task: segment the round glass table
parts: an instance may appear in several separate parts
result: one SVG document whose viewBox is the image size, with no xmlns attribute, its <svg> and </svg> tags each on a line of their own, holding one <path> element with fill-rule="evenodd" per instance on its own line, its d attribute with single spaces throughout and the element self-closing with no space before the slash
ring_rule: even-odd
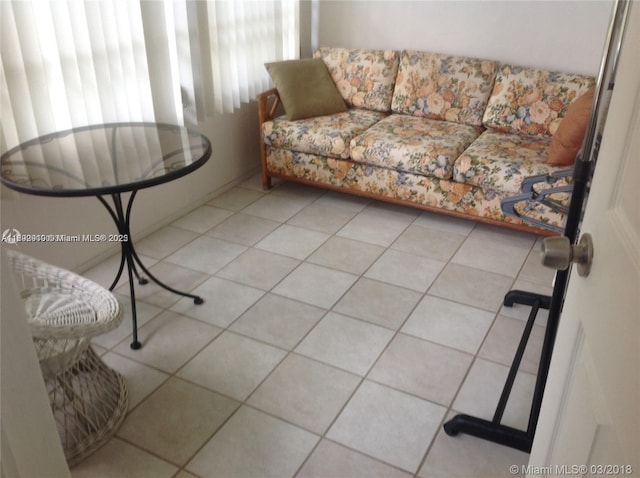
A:
<svg viewBox="0 0 640 478">
<path fill-rule="evenodd" d="M 159 123 L 111 123 L 76 128 L 45 135 L 23 143 L 9 150 L 0 157 L 0 181 L 8 187 L 26 194 L 56 197 L 78 197 L 95 196 L 105 207 L 116 225 L 121 246 L 121 259 L 118 271 L 109 289 L 113 290 L 126 266 L 132 307 L 133 337 L 131 348 L 138 349 L 142 346 L 138 339 L 134 276 L 144 285 L 149 281 L 138 272 L 138 267 L 155 283 L 169 291 L 193 299 L 196 304 L 204 303 L 201 297 L 172 288 L 159 280 L 145 267 L 134 248 L 130 227 L 132 206 L 138 191 L 177 179 L 190 173 L 202 166 L 211 157 L 211 145 L 209 140 L 199 132 L 181 126 Z M 121 193 L 131 193 L 125 206 Z M 107 201 L 110 195 L 112 204 Z"/>
</svg>

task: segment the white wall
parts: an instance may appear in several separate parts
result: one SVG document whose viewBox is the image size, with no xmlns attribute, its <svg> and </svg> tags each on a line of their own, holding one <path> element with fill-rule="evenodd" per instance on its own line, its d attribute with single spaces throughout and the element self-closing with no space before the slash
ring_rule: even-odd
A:
<svg viewBox="0 0 640 478">
<path fill-rule="evenodd" d="M 313 50 L 319 46 L 340 46 L 354 48 L 397 49 L 415 49 L 443 53 L 463 55 L 575 73 L 597 75 L 611 13 L 611 1 L 580 0 L 566 1 L 513 0 L 501 1 L 490 0 L 452 1 L 403 1 L 389 0 L 381 1 L 313 0 L 311 10 L 317 12 L 317 19 L 311 19 L 318 29 L 316 34 L 311 33 Z"/>
<path fill-rule="evenodd" d="M 1 350 L 0 375 L 2 380 L 0 442 L 2 459 L 0 465 L 2 478 L 39 477 L 50 477 L 63 478 L 70 477 L 69 471 L 57 430 L 25 315 L 25 311 L 11 272 L 11 268 L 5 254 L 0 251 L 1 266 L 0 337 Z"/>
</svg>

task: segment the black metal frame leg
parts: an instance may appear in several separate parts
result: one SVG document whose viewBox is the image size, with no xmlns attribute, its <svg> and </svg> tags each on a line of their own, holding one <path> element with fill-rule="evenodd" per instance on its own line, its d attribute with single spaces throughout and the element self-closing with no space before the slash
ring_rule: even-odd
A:
<svg viewBox="0 0 640 478">
<path fill-rule="evenodd" d="M 139 284 L 144 285 L 148 283 L 147 279 L 139 274 L 136 265 L 146 274 L 148 278 L 164 289 L 176 294 L 194 299 L 196 305 L 204 304 L 204 299 L 199 296 L 178 290 L 165 284 L 156 277 L 145 267 L 134 248 L 131 235 L 130 224 L 131 210 L 137 191 L 133 191 L 130 196 L 125 211 L 120 193 L 111 194 L 113 205 L 112 207 L 103 196 L 97 196 L 98 200 L 103 204 L 111 216 L 121 237 L 127 238 L 121 242 L 121 259 L 118 271 L 114 280 L 108 290 L 113 290 L 121 277 L 126 263 L 131 302 L 132 316 L 133 338 L 131 345 L 131 349 L 140 349 L 142 345 L 138 339 L 137 312 L 135 297 L 135 288 L 133 277 L 137 278 Z"/>
<path fill-rule="evenodd" d="M 461 432 L 527 452 L 531 451 L 532 444 L 540 408 L 538 400 L 542 393 L 546 380 L 546 364 L 550 359 L 551 348 L 547 347 L 547 336 L 542 350 L 540 364 L 540 371 L 545 371 L 538 374 L 527 430 L 520 430 L 500 424 L 503 415 L 538 312 L 540 308 L 551 309 L 551 297 L 524 291 L 514 290 L 507 293 L 504 299 L 504 305 L 511 306 L 517 303 L 531 306 L 532 308 L 527 321 L 492 420 L 491 421 L 463 414 L 456 415 L 442 426 L 449 436 L 454 436 Z M 546 336 L 552 333 L 548 324 Z"/>
</svg>

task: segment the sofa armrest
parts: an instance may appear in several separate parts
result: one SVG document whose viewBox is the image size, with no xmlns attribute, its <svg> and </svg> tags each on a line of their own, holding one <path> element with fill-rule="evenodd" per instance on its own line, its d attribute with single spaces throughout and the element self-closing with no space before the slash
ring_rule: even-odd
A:
<svg viewBox="0 0 640 478">
<path fill-rule="evenodd" d="M 259 140 L 261 156 L 262 174 L 262 181 L 263 187 L 266 191 L 271 188 L 271 178 L 268 174 L 267 169 L 267 152 L 266 147 L 262 133 L 262 125 L 266 122 L 273 120 L 281 103 L 279 95 L 276 88 L 272 88 L 257 95 L 256 98 L 258 105 L 259 133 Z"/>
<path fill-rule="evenodd" d="M 258 105 L 258 112 L 260 125 L 268 121 L 272 121 L 275 116 L 277 110 L 281 102 L 280 97 L 276 88 L 272 88 L 270 89 L 258 94 L 256 97 Z"/>
</svg>

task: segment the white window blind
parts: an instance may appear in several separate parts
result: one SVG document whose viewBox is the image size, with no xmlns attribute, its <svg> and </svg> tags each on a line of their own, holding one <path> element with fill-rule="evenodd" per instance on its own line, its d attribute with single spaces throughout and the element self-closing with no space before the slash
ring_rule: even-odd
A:
<svg viewBox="0 0 640 478">
<path fill-rule="evenodd" d="M 2 91 L 1 104 L 3 146 L 10 146 L 38 135 L 86 124 L 114 121 L 134 121 L 153 120 L 154 115 L 139 6 L 134 2 L 2 2 L 0 3 L 2 71 L 0 87 Z"/>
<path fill-rule="evenodd" d="M 208 11 L 208 23 L 210 27 L 209 45 L 211 50 L 213 83 L 216 107 L 220 111 L 229 111 L 252 98 L 258 93 L 269 86 L 269 78 L 264 67 L 264 61 L 298 58 L 299 50 L 299 4 L 297 0 L 266 1 L 210 1 Z"/>
<path fill-rule="evenodd" d="M 214 112 L 229 113 L 270 85 L 264 62 L 299 57 L 299 0 L 171 0 L 11 1 L 1 0 L 0 5 L 0 38 L 1 56 L 0 81 L 1 147 L 2 151 L 31 138 L 54 131 L 90 124 L 123 121 L 160 121 L 178 123 L 194 123 L 212 116 Z"/>
</svg>

